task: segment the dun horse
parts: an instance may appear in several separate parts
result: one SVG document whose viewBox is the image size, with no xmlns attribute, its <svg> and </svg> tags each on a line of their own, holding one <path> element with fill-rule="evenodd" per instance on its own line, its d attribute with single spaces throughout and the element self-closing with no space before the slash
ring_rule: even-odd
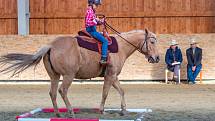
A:
<svg viewBox="0 0 215 121">
<path fill-rule="evenodd" d="M 103 67 L 99 63 L 100 58 L 100 54 L 96 52 L 79 47 L 76 37 L 66 36 L 61 37 L 57 37 L 51 44 L 47 45 L 40 49 L 37 53 L 33 55 L 27 54 L 22 54 L 14 53 L 5 55 L 0 57 L 0 64 L 11 64 L 0 71 L 5 73 L 13 71 L 13 75 L 17 74 L 32 66 L 36 66 L 41 60 L 43 58 L 44 65 L 49 76 L 51 80 L 51 87 L 49 92 L 53 105 L 56 116 L 60 116 L 58 108 L 56 99 L 58 90 L 71 116 L 74 116 L 73 109 L 68 99 L 67 94 L 69 88 L 74 78 L 79 79 L 88 79 L 92 78 L 97 77 L 102 73 Z M 117 41 L 119 46 L 118 53 L 109 53 L 110 59 L 109 65 L 107 63 L 106 70 L 104 76 L 104 82 L 102 95 L 102 99 L 100 105 L 100 111 L 103 112 L 106 99 L 111 86 L 112 86 L 119 92 L 121 100 L 121 109 L 122 114 L 126 114 L 126 105 L 124 95 L 124 91 L 121 87 L 119 82 L 118 77 L 127 58 L 137 50 L 144 54 L 147 59 L 149 63 L 159 63 L 159 55 L 156 46 L 157 39 L 155 34 L 151 32 L 147 30 L 135 30 L 121 34 L 128 42 L 124 41 L 121 37 L 115 35 Z M 59 90 L 58 87 L 60 76 L 63 76 L 63 80 Z"/>
</svg>

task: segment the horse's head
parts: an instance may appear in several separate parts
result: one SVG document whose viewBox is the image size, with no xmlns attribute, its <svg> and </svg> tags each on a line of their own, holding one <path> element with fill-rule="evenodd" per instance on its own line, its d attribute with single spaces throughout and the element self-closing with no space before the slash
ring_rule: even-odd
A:
<svg viewBox="0 0 215 121">
<path fill-rule="evenodd" d="M 140 43 L 139 48 L 140 52 L 144 54 L 148 60 L 149 63 L 157 63 L 161 60 L 160 59 L 157 47 L 156 48 L 157 40 L 156 35 L 153 33 L 149 31 L 147 30 L 149 29 L 145 29 L 145 36 L 144 40 Z"/>
</svg>

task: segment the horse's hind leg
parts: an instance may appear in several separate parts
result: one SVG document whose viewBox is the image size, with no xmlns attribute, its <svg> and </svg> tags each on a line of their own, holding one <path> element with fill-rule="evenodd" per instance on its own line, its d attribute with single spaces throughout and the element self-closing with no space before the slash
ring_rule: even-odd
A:
<svg viewBox="0 0 215 121">
<path fill-rule="evenodd" d="M 126 105 L 124 95 L 124 90 L 121 88 L 120 83 L 118 79 L 118 77 L 113 83 L 113 87 L 119 92 L 121 100 L 121 106 L 122 112 L 121 110 L 122 115 L 123 115 L 127 114 L 126 107 Z"/>
<path fill-rule="evenodd" d="M 67 96 L 68 90 L 73 80 L 74 76 L 68 75 L 64 75 L 63 77 L 63 81 L 60 88 L 59 87 L 59 92 L 61 95 L 62 99 L 63 99 L 66 106 L 70 115 L 70 117 L 74 118 L 75 116 L 73 110 L 73 108 L 72 108 L 68 98 Z"/>
<path fill-rule="evenodd" d="M 43 61 L 48 74 L 51 80 L 51 86 L 49 94 L 51 98 L 54 109 L 54 113 L 55 113 L 57 117 L 60 117 L 60 115 L 58 111 L 57 101 L 56 100 L 57 96 L 58 82 L 59 84 L 60 75 L 58 74 L 52 69 L 51 64 L 49 61 L 49 56 L 50 55 L 46 54 L 43 59 L 44 59 Z"/>
<path fill-rule="evenodd" d="M 57 91 L 58 87 L 59 79 L 55 78 L 56 79 L 51 79 L 51 86 L 49 94 L 51 98 L 54 109 L 54 112 L 57 117 L 61 117 L 60 116 L 58 109 L 56 98 L 57 98 Z"/>
</svg>

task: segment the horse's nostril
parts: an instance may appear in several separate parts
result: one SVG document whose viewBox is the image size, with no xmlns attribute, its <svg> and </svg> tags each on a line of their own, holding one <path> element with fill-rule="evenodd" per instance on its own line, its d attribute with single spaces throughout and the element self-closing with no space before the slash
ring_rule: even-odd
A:
<svg viewBox="0 0 215 121">
<path fill-rule="evenodd" d="M 159 61 L 160 60 L 159 56 L 155 59 Z"/>
<path fill-rule="evenodd" d="M 148 62 L 150 62 L 151 63 L 153 59 L 151 56 L 148 58 Z"/>
<path fill-rule="evenodd" d="M 156 59 L 157 64 L 160 60 L 159 55 Z"/>
</svg>

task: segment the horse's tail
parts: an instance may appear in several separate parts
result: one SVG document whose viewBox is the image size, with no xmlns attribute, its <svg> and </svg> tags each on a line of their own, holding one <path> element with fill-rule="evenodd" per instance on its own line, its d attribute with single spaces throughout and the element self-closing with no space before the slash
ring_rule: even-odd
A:
<svg viewBox="0 0 215 121">
<path fill-rule="evenodd" d="M 1 56 L 0 57 L 0 64 L 2 68 L 4 65 L 8 65 L 7 67 L 0 70 L 0 73 L 6 73 L 13 72 L 12 76 L 13 76 L 20 73 L 21 72 L 22 72 L 28 68 L 33 66 L 36 67 L 39 63 L 45 54 L 51 49 L 51 45 L 46 45 L 48 46 L 45 46 L 38 50 L 39 51 L 34 54 L 35 55 L 28 54 L 24 54 L 14 53 L 8 54 Z"/>
</svg>

